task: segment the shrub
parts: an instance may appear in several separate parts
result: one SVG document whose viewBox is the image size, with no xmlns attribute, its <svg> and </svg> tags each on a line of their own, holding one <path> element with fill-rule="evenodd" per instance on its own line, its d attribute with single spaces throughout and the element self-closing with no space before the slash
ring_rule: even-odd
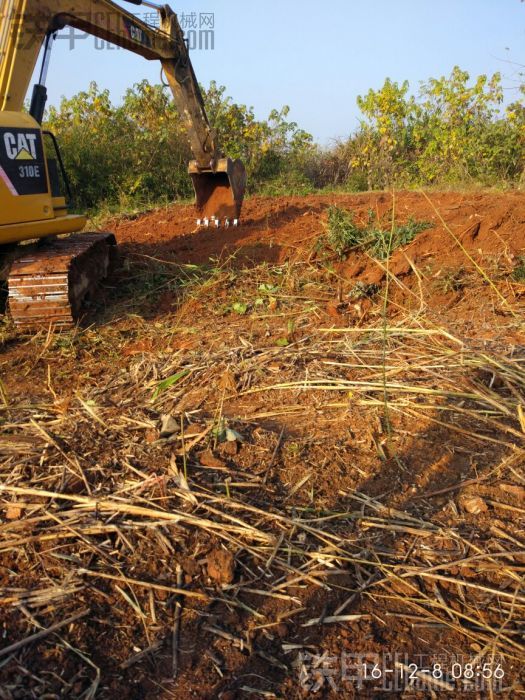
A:
<svg viewBox="0 0 525 700">
<path fill-rule="evenodd" d="M 89 88 L 70 99 L 63 99 L 59 108 L 49 108 L 46 126 L 57 135 L 75 195 L 76 207 L 83 209 L 115 204 L 129 206 L 191 198 L 194 193 L 187 172 L 187 165 L 192 156 L 182 122 L 169 93 L 162 86 L 143 81 L 127 91 L 121 106 L 112 105 L 108 91 L 100 91 L 94 82 Z M 302 173 L 301 164 L 314 149 L 311 136 L 299 128 L 296 122 L 288 121 L 289 107 L 272 111 L 267 120 L 257 120 L 252 109 L 232 102 L 223 89 L 212 82 L 209 89 L 203 91 L 211 126 L 217 132 L 222 150 L 232 158 L 241 157 L 248 169 L 250 190 L 255 191 L 266 183 L 280 192 L 289 190 L 289 182 L 300 193 L 312 190 L 310 180 Z"/>
<path fill-rule="evenodd" d="M 331 249 L 342 259 L 351 249 L 365 244 L 369 239 L 369 233 L 368 229 L 357 226 L 352 213 L 336 206 L 330 206 L 328 212 L 326 242 Z"/>
<path fill-rule="evenodd" d="M 356 224 L 352 213 L 336 206 L 332 206 L 328 208 L 327 231 L 326 236 L 321 240 L 321 245 L 327 245 L 341 260 L 354 248 L 361 248 L 377 259 L 385 260 L 395 249 L 409 244 L 417 234 L 431 227 L 430 223 L 416 220 L 411 217 L 405 224 L 395 224 L 393 228 L 388 222 L 383 223 L 377 220 L 375 212 L 370 211 L 366 225 L 360 226 Z"/>
<path fill-rule="evenodd" d="M 525 108 L 522 98 L 502 112 L 503 91 L 499 72 L 490 77 L 482 75 L 471 81 L 468 73 L 455 66 L 450 76 L 430 80 L 420 86 L 418 98 L 409 94 L 409 85 L 406 81 L 400 85 L 387 79 L 380 90 L 372 90 L 357 100 L 363 116 L 359 133 L 349 138 L 349 144 L 359 138 L 364 144 L 352 162 L 354 170 L 365 173 L 370 188 L 474 182 L 482 184 L 519 183 L 523 177 L 525 165 Z"/>
<path fill-rule="evenodd" d="M 522 256 L 518 258 L 517 264 L 512 273 L 512 278 L 517 282 L 521 284 L 525 284 L 525 257 Z"/>
<path fill-rule="evenodd" d="M 525 85 L 521 89 L 520 98 L 503 110 L 501 78 L 497 73 L 490 78 L 483 75 L 471 82 L 469 74 L 456 66 L 449 77 L 431 79 L 421 85 L 418 96 L 411 94 L 408 81 L 398 84 L 388 78 L 382 87 L 357 98 L 363 117 L 357 132 L 325 149 L 314 144 L 312 137 L 289 118 L 289 107 L 271 111 L 267 119 L 257 119 L 252 108 L 235 102 L 213 81 L 203 94 L 211 126 L 217 133 L 223 151 L 233 158 L 241 158 L 247 166 L 249 191 L 273 195 L 286 193 L 301 194 L 324 188 L 354 191 L 400 187 L 477 183 L 483 185 L 523 185 L 525 181 Z M 191 155 L 181 119 L 166 88 L 143 81 L 129 89 L 120 105 L 114 106 L 107 91 L 100 91 L 96 84 L 48 111 L 47 126 L 58 135 L 79 208 L 99 208 L 103 205 L 132 206 L 192 198 L 193 192 L 186 168 Z M 334 243 L 338 251 L 344 243 Z"/>
</svg>

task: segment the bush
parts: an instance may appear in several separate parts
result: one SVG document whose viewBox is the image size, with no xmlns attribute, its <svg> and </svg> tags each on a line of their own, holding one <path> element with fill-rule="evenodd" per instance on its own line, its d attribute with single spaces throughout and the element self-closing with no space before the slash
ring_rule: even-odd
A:
<svg viewBox="0 0 525 700">
<path fill-rule="evenodd" d="M 312 137 L 289 118 L 289 107 L 272 111 L 266 120 L 258 120 L 252 108 L 238 104 L 226 95 L 226 89 L 213 82 L 203 94 L 211 126 L 216 132 L 223 151 L 232 158 L 242 158 L 248 170 L 248 192 L 266 194 L 305 194 L 325 188 L 358 191 L 383 188 L 474 183 L 485 185 L 521 185 L 525 184 L 525 85 L 521 90 L 521 98 L 502 111 L 502 90 L 500 74 L 471 81 L 469 74 L 456 67 L 448 78 L 431 79 L 421 85 L 418 96 L 411 95 L 408 81 L 400 84 L 387 79 L 382 88 L 357 98 L 363 117 L 360 128 L 347 139 L 325 149 L 314 144 Z M 132 207 L 192 198 L 193 192 L 186 165 L 192 157 L 179 115 L 166 88 L 143 81 L 127 91 L 121 105 L 113 106 L 108 91 L 100 91 L 94 82 L 89 89 L 49 110 L 46 126 L 57 134 L 79 209 L 92 209 L 104 205 Z"/>
<path fill-rule="evenodd" d="M 121 105 L 112 105 L 108 91 L 100 91 L 95 83 L 71 99 L 63 99 L 59 108 L 49 108 L 46 126 L 57 135 L 75 195 L 75 205 L 81 209 L 97 208 L 103 205 L 136 206 L 190 198 L 194 195 L 186 167 L 192 156 L 181 120 L 168 91 L 161 86 L 144 81 L 128 90 Z M 203 93 L 211 125 L 217 133 L 222 150 L 232 158 L 242 158 L 248 170 L 250 191 L 256 191 L 266 185 L 278 193 L 294 189 L 300 194 L 311 190 L 310 180 L 302 173 L 301 164 L 314 149 L 311 136 L 299 128 L 295 122 L 288 121 L 289 107 L 272 111 L 267 120 L 257 121 L 251 108 L 233 103 L 223 88 L 213 83 Z"/>
<path fill-rule="evenodd" d="M 395 224 L 393 229 L 389 221 L 382 222 L 377 220 L 376 213 L 370 210 L 367 223 L 363 226 L 357 225 L 351 212 L 333 205 L 328 209 L 327 230 L 326 236 L 322 238 L 320 243 L 321 247 L 327 245 L 341 260 L 354 248 L 361 248 L 377 259 L 384 260 L 394 251 L 398 248 L 407 245 L 414 239 L 416 235 L 432 226 L 429 222 L 417 221 L 411 217 L 405 224 Z"/>
<path fill-rule="evenodd" d="M 517 264 L 512 272 L 512 277 L 514 281 L 524 284 L 525 282 L 525 257 L 521 256 L 518 259 Z"/>
<path fill-rule="evenodd" d="M 362 245 L 369 240 L 369 233 L 368 229 L 357 226 L 352 213 L 336 206 L 330 206 L 328 212 L 326 244 L 342 259 L 351 249 Z"/>
<path fill-rule="evenodd" d="M 482 74 L 472 83 L 468 73 L 456 66 L 448 78 L 431 79 L 421 85 L 418 99 L 409 94 L 409 84 L 405 81 L 401 86 L 387 79 L 380 91 L 370 90 L 366 96 L 357 99 L 364 116 L 358 135 L 350 138 L 350 142 L 360 137 L 364 145 L 352 162 L 352 168 L 366 175 L 369 188 L 474 182 L 481 184 L 519 184 L 522 180 L 525 167 L 525 108 L 521 100 L 502 111 L 503 92 L 500 73 L 496 73 L 490 78 Z"/>
<path fill-rule="evenodd" d="M 57 135 L 74 194 L 76 207 L 84 209 L 99 207 L 102 203 L 128 205 L 132 202 L 141 204 L 162 199 L 191 197 L 191 184 L 185 173 L 189 152 L 178 116 L 160 87 L 143 82 L 127 92 L 121 106 L 116 107 L 111 103 L 108 91 L 100 91 L 94 82 L 87 91 L 80 93 L 69 100 L 63 99 L 59 109 L 50 108 L 46 126 Z"/>
</svg>

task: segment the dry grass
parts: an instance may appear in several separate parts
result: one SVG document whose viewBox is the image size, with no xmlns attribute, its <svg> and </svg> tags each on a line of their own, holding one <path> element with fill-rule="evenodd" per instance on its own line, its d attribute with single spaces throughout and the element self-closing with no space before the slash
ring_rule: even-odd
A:
<svg viewBox="0 0 525 700">
<path fill-rule="evenodd" d="M 263 649 L 257 632 L 291 618 L 305 630 L 401 617 L 414 630 L 427 627 L 448 633 L 473 661 L 493 656 L 504 661 L 511 689 L 524 659 L 524 568 L 525 356 L 463 339 L 416 314 L 373 320 L 365 327 L 328 328 L 318 308 L 332 295 L 319 271 L 298 262 L 297 267 L 236 271 L 221 265 L 199 286 L 188 285 L 176 317 L 151 325 L 132 315 L 113 327 L 62 337 L 43 336 L 28 342 L 37 352 L 24 355 L 23 375 L 39 370 L 46 392 L 12 398 L 0 383 L 0 555 L 3 565 L 0 607 L 11 628 L 0 655 L 0 674 L 6 674 L 0 697 L 12 699 L 20 682 L 28 698 L 59 692 L 69 697 L 104 697 L 109 693 L 92 638 L 103 614 L 128 630 L 119 644 L 110 650 L 124 686 L 127 671 L 170 655 L 174 676 L 180 673 L 178 641 L 188 627 L 202 625 L 202 633 L 262 658 L 272 673 L 290 675 L 290 657 Z M 329 461 L 339 453 L 340 438 L 354 424 L 371 426 L 355 457 L 355 470 L 329 484 L 312 446 L 319 439 Z M 248 307 L 255 326 L 272 317 L 272 341 L 248 331 L 245 319 L 210 303 L 234 275 L 236 294 L 252 300 L 259 293 L 265 303 Z M 471 464 L 463 473 L 444 470 L 444 483 L 430 450 L 427 463 L 419 441 L 432 440 L 433 432 L 456 442 Z M 60 679 L 32 667 L 28 650 L 47 644 L 77 672 Z M 235 557 L 236 574 L 233 583 L 218 584 L 209 577 L 204 561 L 210 548 L 229 550 Z M 192 343 L 200 331 L 188 332 L 188 317 L 197 301 L 216 309 L 217 336 Z M 73 391 L 63 391 L 59 358 L 71 369 L 80 363 L 84 351 L 89 371 L 98 363 L 101 371 L 78 380 Z M 216 617 L 235 609 L 242 617 L 243 633 L 207 621 L 212 608 Z M 153 344 L 119 364 L 124 346 L 148 335 Z M 327 603 L 319 616 L 309 602 L 317 589 Z M 372 488 L 383 470 L 394 480 L 386 490 Z M 411 450 L 420 452 L 418 479 L 412 480 Z M 161 417 L 172 416 L 171 427 L 161 436 Z M 481 500 L 481 513 L 469 512 L 473 496 Z M 304 426 L 304 434 L 293 435 L 293 423 Z M 187 558 L 200 563 L 198 568 L 187 567 Z"/>
</svg>

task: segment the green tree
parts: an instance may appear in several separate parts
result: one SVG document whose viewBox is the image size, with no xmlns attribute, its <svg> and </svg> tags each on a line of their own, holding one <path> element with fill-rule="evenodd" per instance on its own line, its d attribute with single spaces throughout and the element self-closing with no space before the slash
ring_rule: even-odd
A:
<svg viewBox="0 0 525 700">
<path fill-rule="evenodd" d="M 187 174 L 187 165 L 192 156 L 182 122 L 168 90 L 162 86 L 143 81 L 128 89 L 120 106 L 113 105 L 108 91 L 100 91 L 96 83 L 91 83 L 89 89 L 61 102 L 59 109 L 50 108 L 46 124 L 58 136 L 76 197 L 76 204 L 81 209 L 98 207 L 103 203 L 125 205 L 140 205 L 192 197 L 191 181 Z M 232 158 L 241 158 L 246 164 L 251 189 L 260 188 L 265 182 L 282 180 L 281 185 L 289 187 L 292 172 L 296 172 L 312 146 L 312 137 L 288 119 L 289 107 L 273 110 L 267 120 L 256 120 L 253 109 L 235 103 L 226 94 L 226 89 L 212 82 L 209 89 L 203 91 L 211 126 L 217 133 L 222 150 Z"/>
<path fill-rule="evenodd" d="M 371 89 L 364 97 L 358 96 L 357 102 L 364 116 L 361 126 L 364 143 L 362 153 L 356 155 L 354 163 L 356 167 L 364 166 L 368 174 L 368 185 L 370 189 L 386 187 L 401 177 L 410 164 L 412 135 L 416 114 L 416 105 L 414 97 L 409 95 L 409 84 L 406 80 L 400 85 L 387 78 L 382 88 L 377 91 Z"/>
<path fill-rule="evenodd" d="M 491 151 L 483 137 L 492 127 L 499 114 L 499 107 L 503 99 L 500 74 L 496 73 L 490 78 L 482 74 L 471 85 L 469 73 L 455 66 L 449 78 L 430 79 L 427 83 L 422 84 L 420 92 L 422 101 L 418 106 L 418 116 L 415 127 L 414 138 L 417 150 L 417 162 L 423 181 L 432 182 L 436 180 L 443 181 L 471 180 L 486 173 Z"/>
<path fill-rule="evenodd" d="M 287 120 L 290 110 L 286 105 L 280 110 L 272 110 L 267 120 L 258 120 L 255 116 L 253 108 L 234 103 L 232 99 L 226 95 L 226 87 L 218 86 L 213 80 L 208 90 L 203 91 L 207 111 L 211 126 L 216 131 L 222 150 L 232 158 L 241 158 L 246 165 L 249 175 L 249 182 L 252 189 L 259 186 L 266 181 L 275 179 L 290 171 L 312 148 L 312 136 L 298 127 L 297 123 Z"/>
<path fill-rule="evenodd" d="M 380 90 L 371 90 L 357 101 L 363 115 L 359 132 L 350 138 L 345 146 L 346 153 L 352 153 L 348 182 L 359 182 L 359 173 L 365 174 L 369 188 L 382 188 L 394 185 L 401 186 L 474 182 L 486 184 L 518 182 L 523 178 L 525 145 L 523 98 L 510 106 L 506 111 L 502 110 L 503 92 L 500 73 L 490 76 L 482 75 L 471 81 L 470 74 L 456 66 L 448 77 L 433 78 L 421 84 L 417 97 L 410 94 L 410 87 L 407 81 L 400 84 L 387 79 Z"/>
</svg>

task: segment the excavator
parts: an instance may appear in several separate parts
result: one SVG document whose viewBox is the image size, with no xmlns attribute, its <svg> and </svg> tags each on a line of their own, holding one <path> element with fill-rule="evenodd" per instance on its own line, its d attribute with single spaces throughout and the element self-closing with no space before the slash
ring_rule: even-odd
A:
<svg viewBox="0 0 525 700">
<path fill-rule="evenodd" d="M 146 60 L 159 62 L 186 130 L 194 159 L 188 166 L 195 192 L 197 215 L 203 222 L 239 221 L 246 185 L 246 172 L 242 162 L 225 157 L 208 120 L 203 99 L 190 58 L 188 46 L 177 16 L 167 5 L 159 6 L 146 0 L 124 0 L 131 4 L 155 9 L 159 14 L 159 26 L 151 26 L 110 0 L 0 0 L 0 282 L 7 283 L 8 310 L 17 328 L 32 329 L 47 326 L 66 328 L 77 323 L 84 302 L 109 273 L 115 256 L 116 240 L 111 233 L 84 233 L 87 217 L 70 212 L 71 193 L 56 137 L 43 127 L 47 95 L 46 81 L 53 42 L 60 30 L 71 27 L 144 57 Z M 40 54 L 42 55 L 38 82 L 34 85 L 28 113 L 23 107 Z"/>
</svg>

